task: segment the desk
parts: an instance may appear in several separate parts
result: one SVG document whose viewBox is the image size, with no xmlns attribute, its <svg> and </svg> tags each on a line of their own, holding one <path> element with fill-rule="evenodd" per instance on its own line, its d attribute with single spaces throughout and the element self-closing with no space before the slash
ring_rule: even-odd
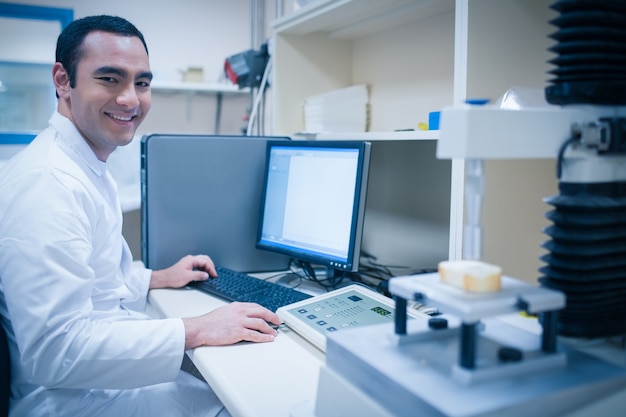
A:
<svg viewBox="0 0 626 417">
<path fill-rule="evenodd" d="M 224 404 L 233 417 L 288 417 L 293 406 L 304 401 L 314 401 L 316 396 L 319 370 L 325 361 L 324 354 L 293 332 L 283 326 L 273 343 L 240 343 L 232 346 L 202 347 L 189 352 L 189 356 Z M 164 289 L 152 290 L 149 295 L 149 302 L 155 313 L 165 317 L 185 317 L 202 315 L 226 303 L 223 301 L 194 289 Z"/>
</svg>

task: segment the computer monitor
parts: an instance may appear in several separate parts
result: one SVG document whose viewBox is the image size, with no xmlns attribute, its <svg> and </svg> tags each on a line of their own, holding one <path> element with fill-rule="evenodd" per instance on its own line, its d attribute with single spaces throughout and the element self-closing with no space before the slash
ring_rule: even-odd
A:
<svg viewBox="0 0 626 417">
<path fill-rule="evenodd" d="M 327 277 L 334 277 L 347 272 L 358 271 L 370 157 L 370 143 L 361 141 L 295 141 L 268 141 L 257 247 L 266 250 L 281 253 L 306 264 L 327 267 Z"/>
</svg>

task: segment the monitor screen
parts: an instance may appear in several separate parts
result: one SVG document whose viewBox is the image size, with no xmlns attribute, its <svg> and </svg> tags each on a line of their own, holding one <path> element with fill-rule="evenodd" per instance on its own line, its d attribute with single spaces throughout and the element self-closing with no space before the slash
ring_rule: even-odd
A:
<svg viewBox="0 0 626 417">
<path fill-rule="evenodd" d="M 268 142 L 257 248 L 286 254 L 296 260 L 327 267 L 330 273 L 358 270 L 370 156 L 370 143 L 361 141 L 272 141 Z"/>
</svg>

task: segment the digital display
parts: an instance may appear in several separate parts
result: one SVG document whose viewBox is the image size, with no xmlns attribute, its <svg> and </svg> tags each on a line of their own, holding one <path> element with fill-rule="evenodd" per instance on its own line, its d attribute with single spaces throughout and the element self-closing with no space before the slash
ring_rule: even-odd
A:
<svg viewBox="0 0 626 417">
<path fill-rule="evenodd" d="M 387 316 L 392 314 L 391 312 L 379 306 L 377 306 L 372 308 L 372 311 L 383 316 Z"/>
<path fill-rule="evenodd" d="M 321 333 L 332 332 L 346 328 L 393 322 L 393 309 L 376 299 L 370 298 L 351 290 L 332 297 L 310 302 L 288 310 L 291 315 L 298 318 L 303 323 Z"/>
<path fill-rule="evenodd" d="M 373 325 L 390 325 L 385 327 L 392 331 L 395 315 L 395 304 L 393 300 L 369 288 L 356 284 L 352 284 L 345 287 L 279 308 L 277 314 L 289 328 L 323 351 L 326 349 L 326 339 L 330 333 L 345 329 Z M 430 316 L 407 309 L 408 318 L 428 319 Z"/>
</svg>

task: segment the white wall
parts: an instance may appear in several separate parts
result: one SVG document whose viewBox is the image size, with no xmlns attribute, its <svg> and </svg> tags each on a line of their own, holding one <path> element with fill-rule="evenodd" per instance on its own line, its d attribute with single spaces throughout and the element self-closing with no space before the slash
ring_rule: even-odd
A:
<svg viewBox="0 0 626 417">
<path fill-rule="evenodd" d="M 9 0 L 13 3 L 73 9 L 75 18 L 96 14 L 107 14 L 118 15 L 127 19 L 137 26 L 144 35 L 148 44 L 153 72 L 162 80 L 178 79 L 178 70 L 191 66 L 200 66 L 204 68 L 208 82 L 217 81 L 225 57 L 249 48 L 250 42 L 248 0 L 119 0 L 95 1 L 73 0 Z"/>
<path fill-rule="evenodd" d="M 143 33 L 148 45 L 152 70 L 155 75 L 155 82 L 181 81 L 180 71 L 192 67 L 203 67 L 206 83 L 214 83 L 223 78 L 223 65 L 226 57 L 251 48 L 249 0 L 110 0 L 102 2 L 78 0 L 10 0 L 7 2 L 39 6 L 73 9 L 75 18 L 96 14 L 107 14 L 118 15 L 129 20 Z M 190 96 L 182 93 L 173 94 L 153 91 L 153 108 L 138 133 L 170 132 L 183 133 L 214 133 L 216 96 L 206 94 Z M 220 134 L 240 134 L 249 96 L 224 96 Z M 29 57 L 33 62 L 53 62 L 55 38 L 51 49 L 44 57 Z M 267 19 L 273 18 L 273 2 L 267 2 L 271 10 L 265 14 Z"/>
<path fill-rule="evenodd" d="M 438 110 L 445 106 L 452 105 L 453 99 L 453 75 L 454 63 L 452 54 L 454 42 L 454 12 L 448 12 L 435 17 L 411 24 L 403 25 L 374 36 L 362 38 L 354 42 L 352 63 L 353 83 L 364 83 L 371 86 L 370 96 L 371 110 L 370 131 L 392 131 L 398 129 L 417 129 L 419 122 L 427 123 L 429 112 Z"/>
<path fill-rule="evenodd" d="M 59 21 L 51 21 L 24 19 L 17 19 L 0 17 L 0 61 L 12 61 L 34 63 L 43 63 L 48 64 L 53 63 L 56 39 L 61 29 L 61 25 Z"/>
</svg>

